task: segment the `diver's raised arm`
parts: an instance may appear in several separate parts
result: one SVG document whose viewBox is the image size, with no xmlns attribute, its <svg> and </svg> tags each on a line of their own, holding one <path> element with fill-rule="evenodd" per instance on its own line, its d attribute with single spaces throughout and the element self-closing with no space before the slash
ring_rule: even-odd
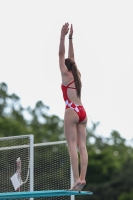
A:
<svg viewBox="0 0 133 200">
<path fill-rule="evenodd" d="M 74 59 L 74 53 L 73 42 L 72 38 L 73 40 L 73 26 L 72 23 L 70 27 L 69 38 L 68 36 L 69 41 L 68 54 L 68 58 L 72 59 L 73 61 Z"/>
<path fill-rule="evenodd" d="M 66 23 L 62 26 L 60 38 L 59 49 L 59 54 L 58 52 L 59 58 L 59 64 L 61 72 L 62 73 L 63 73 L 67 70 L 65 64 L 65 37 L 68 32 L 69 28 L 68 29 L 69 25 L 70 24 Z"/>
</svg>

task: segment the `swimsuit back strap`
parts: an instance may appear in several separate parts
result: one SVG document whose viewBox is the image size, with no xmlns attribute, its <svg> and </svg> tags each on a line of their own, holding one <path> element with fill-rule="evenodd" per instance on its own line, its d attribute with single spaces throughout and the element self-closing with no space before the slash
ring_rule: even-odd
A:
<svg viewBox="0 0 133 200">
<path fill-rule="evenodd" d="M 71 87 L 66 87 L 71 89 L 75 89 L 77 88 Z"/>
<path fill-rule="evenodd" d="M 74 83 L 74 80 L 68 84 L 67 87 L 73 83 Z"/>
<path fill-rule="evenodd" d="M 74 80 L 68 84 L 67 87 L 68 88 L 75 89 L 77 88 L 71 87 L 68 86 L 70 85 L 75 82 L 74 81 Z"/>
</svg>

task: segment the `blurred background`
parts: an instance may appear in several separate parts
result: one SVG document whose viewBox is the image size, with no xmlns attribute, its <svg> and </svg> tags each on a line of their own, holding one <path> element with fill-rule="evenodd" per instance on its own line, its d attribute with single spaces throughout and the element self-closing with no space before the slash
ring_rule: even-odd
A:
<svg viewBox="0 0 133 200">
<path fill-rule="evenodd" d="M 28 134 L 34 134 L 35 138 L 35 143 L 56 141 L 65 139 L 63 131 L 64 102 L 62 97 L 61 88 L 61 79 L 58 62 L 58 51 L 61 27 L 66 22 L 73 24 L 74 32 L 73 40 L 74 46 L 76 63 L 82 75 L 82 100 L 87 112 L 88 117 L 87 134 L 87 145 L 89 160 L 87 173 L 85 190 L 93 191 L 94 195 L 89 198 L 93 200 L 129 200 L 133 199 L 133 181 L 132 177 L 133 169 L 133 142 L 132 119 L 133 108 L 132 104 L 133 100 L 132 89 L 133 81 L 132 77 L 133 69 L 133 2 L 130 0 L 126 1 L 120 0 L 107 1 L 103 0 L 99 1 L 86 0 L 77 2 L 73 0 L 64 1 L 58 0 L 41 1 L 29 0 L 18 1 L 1 0 L 0 3 L 0 100 L 0 137 Z M 68 36 L 66 36 L 66 58 L 68 50 Z M 80 196 L 75 199 L 88 199 L 88 197 L 84 197 Z"/>
</svg>

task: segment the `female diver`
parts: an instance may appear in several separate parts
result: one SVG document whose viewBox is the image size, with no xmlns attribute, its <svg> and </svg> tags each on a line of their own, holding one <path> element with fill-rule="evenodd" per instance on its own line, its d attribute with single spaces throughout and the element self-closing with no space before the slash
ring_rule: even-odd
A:
<svg viewBox="0 0 133 200">
<path fill-rule="evenodd" d="M 82 88 L 81 79 L 81 75 L 79 71 L 75 62 L 74 53 L 73 43 L 72 39 L 73 35 L 73 27 L 71 24 L 70 28 L 70 32 L 69 29 L 69 24 L 65 23 L 62 27 L 61 31 L 59 49 L 59 63 L 62 80 L 62 84 L 61 86 L 63 94 L 63 96 L 66 106 L 64 116 L 64 131 L 68 146 L 73 173 L 74 182 L 73 185 L 70 190 L 76 190 L 81 191 L 86 183 L 86 180 L 85 180 L 88 162 L 88 155 L 86 147 L 86 133 L 87 117 L 86 112 L 82 104 L 81 99 L 81 86 Z M 65 36 L 66 36 L 68 32 L 69 32 L 69 38 L 68 36 L 69 41 L 68 52 L 68 58 L 65 59 Z M 79 174 L 78 159 L 78 154 L 77 149 L 78 149 L 80 156 L 80 172 Z"/>
</svg>

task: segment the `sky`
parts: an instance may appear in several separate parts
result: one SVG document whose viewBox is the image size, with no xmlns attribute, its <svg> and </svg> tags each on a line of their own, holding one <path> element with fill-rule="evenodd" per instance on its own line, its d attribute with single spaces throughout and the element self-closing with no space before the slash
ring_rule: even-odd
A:
<svg viewBox="0 0 133 200">
<path fill-rule="evenodd" d="M 61 0 L 0 0 L 0 82 L 5 82 L 8 86 L 8 92 L 17 94 L 20 98 L 20 103 L 25 108 L 29 106 L 34 107 L 36 102 L 40 100 L 46 105 L 50 107 L 49 115 L 55 114 L 63 120 L 65 107 L 62 95 L 61 86 L 61 78 L 58 61 L 58 52 L 60 36 L 60 32 L 63 24 L 67 22 L 73 25 L 74 32 L 73 39 L 75 58 L 76 63 L 82 75 L 82 102 L 86 110 L 88 118 L 88 127 L 91 127 L 92 122 L 100 122 L 96 134 L 104 137 L 108 137 L 113 129 L 118 131 L 122 137 L 129 141 L 133 138 L 133 130 L 132 126 L 133 114 L 133 61 L 133 0 L 82 0 L 84 1 L 69 0 L 65 1 Z M 66 36 L 65 43 L 66 52 L 65 55 L 67 58 L 68 46 L 68 36 Z"/>
</svg>

